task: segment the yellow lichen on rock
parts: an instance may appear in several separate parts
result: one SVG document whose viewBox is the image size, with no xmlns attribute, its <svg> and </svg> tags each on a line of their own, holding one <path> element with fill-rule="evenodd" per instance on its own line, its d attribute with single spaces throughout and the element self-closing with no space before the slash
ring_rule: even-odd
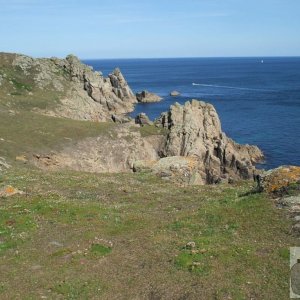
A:
<svg viewBox="0 0 300 300">
<path fill-rule="evenodd" d="M 278 191 L 283 188 L 290 186 L 292 184 L 300 183 L 300 167 L 296 166 L 282 166 L 278 168 L 267 172 L 263 175 L 261 177 L 261 182 L 260 184 L 263 190 L 269 193 L 272 193 Z"/>
<path fill-rule="evenodd" d="M 18 194 L 24 194 L 24 192 L 17 189 L 11 186 L 7 186 L 3 188 L 0 191 L 0 197 L 7 197 L 12 196 Z"/>
</svg>

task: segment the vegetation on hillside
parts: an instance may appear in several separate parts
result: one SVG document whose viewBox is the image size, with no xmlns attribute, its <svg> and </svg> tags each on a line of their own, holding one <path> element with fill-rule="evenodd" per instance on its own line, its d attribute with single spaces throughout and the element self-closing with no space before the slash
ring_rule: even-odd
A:
<svg viewBox="0 0 300 300">
<path fill-rule="evenodd" d="M 245 194 L 251 190 L 250 183 L 242 183 L 232 186 L 227 185 L 192 187 L 182 187 L 164 182 L 149 174 L 91 174 L 75 172 L 57 172 L 47 173 L 24 166 L 10 169 L 1 179 L 1 186 L 12 185 L 26 194 L 0 199 L 0 253 L 1 257 L 0 276 L 1 280 L 0 297 L 4 299 L 22 298 L 27 299 L 46 297 L 50 299 L 160 299 L 287 299 L 289 284 L 289 247 L 298 243 L 289 233 L 290 223 L 282 211 L 278 210 L 264 194 Z"/>
</svg>

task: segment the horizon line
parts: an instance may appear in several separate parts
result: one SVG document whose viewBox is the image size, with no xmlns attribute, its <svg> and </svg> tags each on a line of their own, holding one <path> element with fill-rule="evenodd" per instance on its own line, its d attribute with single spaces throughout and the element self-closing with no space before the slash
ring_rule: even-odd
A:
<svg viewBox="0 0 300 300">
<path fill-rule="evenodd" d="M 252 58 L 258 58 L 262 59 L 269 58 L 300 58 L 300 55 L 272 55 L 260 56 L 257 55 L 253 56 L 184 56 L 164 57 L 113 57 L 99 58 L 101 57 L 95 58 L 81 58 L 78 56 L 81 60 L 128 60 L 130 59 L 135 60 L 150 59 L 148 60 L 155 59 L 182 59 L 203 58 Z"/>
<path fill-rule="evenodd" d="M 218 58 L 258 58 L 262 59 L 267 58 L 300 58 L 300 54 L 298 55 L 243 55 L 239 55 L 233 56 L 229 55 L 225 56 L 173 56 L 151 57 L 101 57 L 79 57 L 81 56 L 73 53 L 71 53 L 64 55 L 54 56 L 56 55 L 39 55 L 25 54 L 20 52 L 0 51 L 0 53 L 8 54 L 12 54 L 23 55 L 35 58 L 52 58 L 50 57 L 64 58 L 69 55 L 71 54 L 76 56 L 81 60 L 141 60 L 145 60 L 150 59 L 148 60 L 161 59 L 182 59 L 205 58 L 213 58 L 211 59 Z"/>
</svg>

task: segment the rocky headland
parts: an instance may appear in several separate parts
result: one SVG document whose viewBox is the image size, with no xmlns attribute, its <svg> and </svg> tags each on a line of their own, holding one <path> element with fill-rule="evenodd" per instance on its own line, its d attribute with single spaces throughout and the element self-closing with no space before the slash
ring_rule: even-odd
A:
<svg viewBox="0 0 300 300">
<path fill-rule="evenodd" d="M 165 179 L 187 184 L 213 184 L 223 182 L 233 182 L 240 179 L 251 179 L 256 171 L 255 164 L 263 158 L 262 152 L 255 146 L 237 144 L 222 131 L 218 114 L 212 105 L 201 101 L 193 100 L 182 105 L 177 103 L 171 106 L 169 111 L 162 114 L 153 124 L 145 114 L 139 114 L 134 121 L 127 117 L 126 113 L 131 112 L 136 102 L 154 102 L 162 99 L 157 95 L 144 91 L 135 95 L 129 86 L 121 71 L 117 68 L 107 77 L 80 62 L 77 57 L 70 55 L 63 59 L 54 58 L 46 59 L 35 59 L 22 55 L 1 53 L 0 58 L 2 68 L 1 81 L 7 94 L 17 103 L 19 95 L 33 98 L 40 93 L 56 97 L 55 105 L 47 105 L 43 108 L 32 102 L 32 111 L 42 114 L 79 120 L 87 120 L 101 122 L 111 122 L 120 123 L 105 136 L 84 139 L 65 147 L 61 150 L 48 153 L 34 153 L 32 160 L 39 167 L 52 169 L 65 168 L 95 172 L 118 172 L 148 170 Z M 156 133 L 146 137 L 140 133 L 139 126 L 149 126 L 153 128 L 161 128 L 163 133 Z M 13 72 L 17 74 L 18 81 L 12 77 Z"/>
<path fill-rule="evenodd" d="M 29 97 L 34 98 L 41 93 L 51 95 L 53 99 L 47 99 L 49 103 L 45 109 L 38 108 L 38 100 L 32 105 L 36 110 L 42 113 L 53 116 L 84 120 L 98 121 L 102 122 L 111 120 L 112 115 L 118 115 L 125 114 L 133 110 L 137 100 L 121 72 L 117 67 L 108 77 L 104 77 L 100 72 L 94 71 L 91 67 L 81 63 L 77 57 L 73 55 L 69 55 L 64 59 L 53 58 L 35 59 L 28 56 L 15 54 L 0 53 L 1 81 L 6 90 L 6 95 L 12 97 L 20 94 Z M 50 105 L 56 102 L 55 105 Z"/>
</svg>

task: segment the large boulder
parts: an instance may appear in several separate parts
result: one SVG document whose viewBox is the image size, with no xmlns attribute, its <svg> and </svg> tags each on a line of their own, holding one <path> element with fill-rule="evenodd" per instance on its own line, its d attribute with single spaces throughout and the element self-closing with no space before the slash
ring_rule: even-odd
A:
<svg viewBox="0 0 300 300">
<path fill-rule="evenodd" d="M 175 156 L 161 158 L 157 163 L 153 165 L 152 169 L 153 173 L 165 180 L 169 180 L 184 184 L 201 185 L 206 183 L 204 180 L 205 174 L 201 174 L 198 168 L 198 161 L 197 157 L 189 156 L 191 157 Z"/>
<path fill-rule="evenodd" d="M 268 193 L 273 194 L 284 194 L 289 192 L 289 190 L 296 189 L 300 190 L 300 166 L 281 166 L 275 169 L 269 170 L 260 175 L 256 177 L 259 189 Z"/>
<path fill-rule="evenodd" d="M 140 93 L 137 93 L 136 96 L 138 102 L 145 103 L 149 103 L 158 102 L 162 100 L 162 97 L 159 96 L 155 94 L 144 90 Z"/>
<path fill-rule="evenodd" d="M 254 164 L 260 161 L 264 157 L 259 148 L 255 146 L 237 144 L 222 132 L 219 117 L 214 107 L 210 104 L 201 101 L 193 100 L 190 102 L 186 102 L 185 105 L 176 104 L 171 106 L 169 112 L 163 113 L 159 119 L 154 122 L 158 126 L 160 125 L 169 131 L 163 155 L 167 157 L 192 157 L 198 161 L 194 168 L 201 177 L 203 182 L 208 183 L 215 183 L 240 179 L 248 179 L 253 178 L 253 174 L 255 170 Z"/>
</svg>

